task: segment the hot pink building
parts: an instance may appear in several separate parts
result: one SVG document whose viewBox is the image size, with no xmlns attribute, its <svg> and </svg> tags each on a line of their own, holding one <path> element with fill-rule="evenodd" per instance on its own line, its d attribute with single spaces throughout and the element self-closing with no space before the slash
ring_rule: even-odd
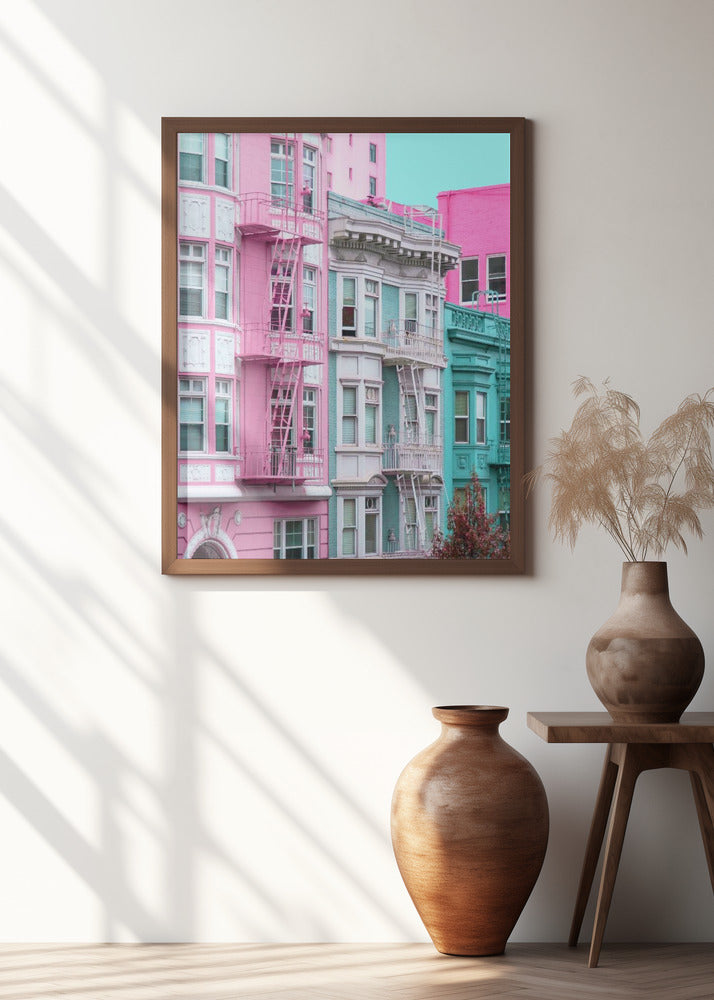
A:
<svg viewBox="0 0 714 1000">
<path fill-rule="evenodd" d="M 325 137 L 326 179 L 328 190 L 359 201 L 383 198 L 385 194 L 386 178 L 386 133 L 336 133 Z"/>
<path fill-rule="evenodd" d="M 442 225 L 448 240 L 462 247 L 462 255 L 459 268 L 446 276 L 446 301 L 461 305 L 473 305 L 482 310 L 491 310 L 506 318 L 510 318 L 510 184 L 483 187 L 443 192 L 438 195 L 438 206 Z"/>
<path fill-rule="evenodd" d="M 374 183 L 384 191 L 384 136 L 301 134 L 186 134 L 179 136 L 178 240 L 179 244 L 179 370 L 178 555 L 185 558 L 321 558 L 327 556 L 329 487 L 327 453 L 327 191 L 330 178 L 367 198 Z"/>
</svg>

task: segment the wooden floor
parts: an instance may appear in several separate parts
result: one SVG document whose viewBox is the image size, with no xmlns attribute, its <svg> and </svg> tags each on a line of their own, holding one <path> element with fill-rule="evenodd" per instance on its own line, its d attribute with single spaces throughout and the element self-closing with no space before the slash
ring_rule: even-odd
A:
<svg viewBox="0 0 714 1000">
<path fill-rule="evenodd" d="M 479 1000 L 483 998 L 530 1000 L 589 1000 L 594 997 L 615 1000 L 712 1000 L 714 996 L 714 945 L 609 945 L 603 950 L 599 968 L 587 969 L 587 947 L 571 949 L 564 945 L 510 945 L 504 956 L 482 959 L 451 958 L 438 955 L 430 945 L 354 945 L 314 944 L 304 945 L 112 945 L 94 946 L 0 945 L 0 1000 L 211 1000 L 412 1000 Z"/>
</svg>

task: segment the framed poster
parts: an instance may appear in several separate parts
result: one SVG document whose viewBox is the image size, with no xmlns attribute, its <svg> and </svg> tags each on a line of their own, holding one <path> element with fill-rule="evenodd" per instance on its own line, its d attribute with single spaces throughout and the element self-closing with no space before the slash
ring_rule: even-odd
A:
<svg viewBox="0 0 714 1000">
<path fill-rule="evenodd" d="M 524 445 L 525 210 L 524 119 L 170 119 L 163 119 L 163 434 L 163 572 L 175 574 L 466 574 L 523 572 L 525 547 L 523 499 Z"/>
</svg>

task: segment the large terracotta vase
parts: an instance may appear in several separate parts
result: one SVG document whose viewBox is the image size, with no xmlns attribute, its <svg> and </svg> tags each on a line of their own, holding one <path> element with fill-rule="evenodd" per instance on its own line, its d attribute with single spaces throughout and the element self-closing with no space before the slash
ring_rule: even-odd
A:
<svg viewBox="0 0 714 1000">
<path fill-rule="evenodd" d="M 621 597 L 615 612 L 590 640 L 586 655 L 587 674 L 596 694 L 615 721 L 635 723 L 661 723 L 678 721 L 699 687 L 704 672 L 704 653 L 698 637 L 676 612 L 670 603 L 666 562 L 625 562 L 623 566 Z"/>
<path fill-rule="evenodd" d="M 397 782 L 392 803 L 392 840 L 397 863 L 410 896 L 438 952 L 455 955 L 500 955 L 540 873 L 548 837 L 548 805 L 543 785 L 531 764 L 501 738 L 497 727 L 508 716 L 508 708 L 485 706 L 449 706 L 433 708 L 434 717 L 442 723 L 441 736 L 408 764 Z"/>
</svg>

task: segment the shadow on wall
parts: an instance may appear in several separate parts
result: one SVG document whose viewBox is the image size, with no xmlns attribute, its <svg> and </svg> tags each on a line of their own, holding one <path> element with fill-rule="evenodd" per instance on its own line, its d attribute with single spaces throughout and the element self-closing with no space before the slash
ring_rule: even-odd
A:
<svg viewBox="0 0 714 1000">
<path fill-rule="evenodd" d="M 0 520 L 0 539 L 16 605 L 33 624 L 29 647 L 41 633 L 61 637 L 62 682 L 80 693 L 67 711 L 59 692 L 58 663 L 22 652 L 24 643 L 11 629 L 0 637 L 0 676 L 7 712 L 22 716 L 89 791 L 90 818 L 76 815 L 76 800 L 61 786 L 50 786 L 55 762 L 32 751 L 23 733 L 4 738 L 0 747 L 0 794 L 90 891 L 103 913 L 104 939 L 198 940 L 201 930 L 198 882 L 209 872 L 244 938 L 267 939 L 294 934 L 295 907 L 306 937 L 329 937 L 318 894 L 291 907 L 258 864 L 252 868 L 244 839 L 259 836 L 238 807 L 227 812 L 234 823 L 218 835 L 209 808 L 213 770 L 231 774 L 228 784 L 247 792 L 271 821 L 264 834 L 280 843 L 277 827 L 319 858 L 321 869 L 396 936 L 409 935 L 380 887 L 373 887 L 313 812 L 300 810 L 278 774 L 271 781 L 251 754 L 248 734 L 219 731 L 205 711 L 205 687 L 219 687 L 273 742 L 381 853 L 385 848 L 385 830 L 348 794 L 334 775 L 241 678 L 240 655 L 227 660 L 203 633 L 194 613 L 195 583 L 158 578 L 158 502 L 144 512 L 141 531 L 134 526 L 141 503 L 121 466 L 126 453 L 120 434 L 156 453 L 160 391 L 158 312 L 135 324 L 122 274 L 128 235 L 120 207 L 133 197 L 150 232 L 158 236 L 159 190 L 134 169 L 121 140 L 128 116 L 147 117 L 144 109 L 126 109 L 119 94 L 110 90 L 91 45 L 82 56 L 49 19 L 58 15 L 52 4 L 27 4 L 25 26 L 0 15 L 0 44 L 18 77 L 27 79 L 52 131 L 58 120 L 92 152 L 90 160 L 76 160 L 76 183 L 67 200 L 88 188 L 84 214 L 96 211 L 102 260 L 98 279 L 46 219 L 31 187 L 0 184 L 1 263 L 25 306 L 27 367 L 36 373 L 32 391 L 25 390 L 20 377 L 8 372 L 0 384 L 0 416 L 19 456 L 22 475 L 37 474 L 37 489 L 52 500 L 46 520 L 22 509 Z M 53 410 L 62 394 L 74 400 L 85 392 L 91 381 L 90 401 L 82 428 L 73 428 Z M 70 98 L 72 72 L 97 81 L 98 93 Z M 135 844 L 156 863 L 145 879 L 155 888 L 148 892 L 137 869 Z M 158 244 L 148 252 L 154 301 L 158 302 Z M 156 500 L 156 473 L 137 472 L 147 494 Z M 151 154 L 158 179 L 157 121 L 150 120 Z M 77 360 L 77 368 L 54 365 L 63 352 Z"/>
</svg>

